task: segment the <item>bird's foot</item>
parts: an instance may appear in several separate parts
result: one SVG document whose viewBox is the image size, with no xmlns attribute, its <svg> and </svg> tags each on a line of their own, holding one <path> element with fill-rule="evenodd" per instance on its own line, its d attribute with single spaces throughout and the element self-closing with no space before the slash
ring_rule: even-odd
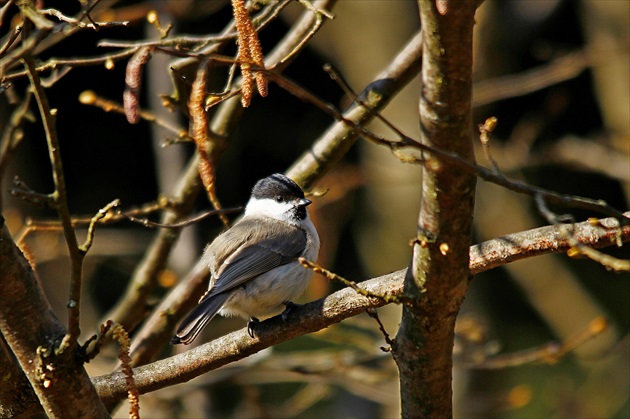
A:
<svg viewBox="0 0 630 419">
<path fill-rule="evenodd" d="M 255 317 L 251 317 L 247 324 L 247 331 L 250 337 L 253 338 L 255 337 L 254 330 L 257 324 L 261 322 L 260 321 L 259 319 Z"/>
<path fill-rule="evenodd" d="M 300 306 L 301 306 L 301 304 L 297 304 L 290 301 L 283 301 L 282 305 L 285 305 L 285 309 L 281 314 L 281 318 L 285 323 L 288 319 L 288 317 L 291 311 Z"/>
</svg>

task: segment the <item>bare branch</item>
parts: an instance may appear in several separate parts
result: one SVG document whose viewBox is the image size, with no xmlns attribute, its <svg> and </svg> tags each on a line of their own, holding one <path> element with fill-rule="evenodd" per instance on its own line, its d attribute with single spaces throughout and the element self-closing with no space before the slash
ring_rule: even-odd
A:
<svg viewBox="0 0 630 419">
<path fill-rule="evenodd" d="M 514 367 L 532 363 L 555 363 L 572 351 L 604 332 L 608 327 L 608 323 L 605 319 L 600 317 L 595 319 L 584 329 L 580 331 L 562 343 L 554 342 L 550 342 L 540 346 L 521 351 L 505 354 L 497 355 L 476 363 L 460 363 L 467 368 L 482 369 L 500 369 L 510 367 Z"/>
<path fill-rule="evenodd" d="M 132 48 L 116 53 L 111 53 L 93 57 L 63 59 L 55 58 L 51 58 L 36 68 L 36 72 L 40 73 L 58 68 L 63 66 L 67 66 L 71 68 L 78 67 L 107 64 L 109 62 L 113 63 L 120 60 L 125 59 L 133 55 L 137 50 L 137 48 Z M 2 81 L 9 82 L 23 77 L 27 75 L 27 71 L 16 71 L 16 72 L 9 74 L 3 76 Z"/>
<path fill-rule="evenodd" d="M 82 104 L 95 106 L 102 109 L 106 112 L 115 112 L 123 114 L 125 113 L 125 108 L 118 103 L 99 96 L 94 92 L 90 90 L 82 92 L 79 97 L 79 100 Z M 180 141 L 192 141 L 192 138 L 188 134 L 187 130 L 181 127 L 172 124 L 156 116 L 150 112 L 145 110 L 138 110 L 138 116 L 147 121 L 152 122 L 161 127 L 175 134 Z"/>
<path fill-rule="evenodd" d="M 314 143 L 310 150 L 304 153 L 289 170 L 287 174 L 299 184 L 308 188 L 316 178 L 327 171 L 342 158 L 363 132 L 357 128 L 367 123 L 376 116 L 374 112 L 384 108 L 394 96 L 416 76 L 420 69 L 422 45 L 421 33 L 417 33 L 399 53 L 387 68 L 377 75 L 372 83 L 365 87 L 359 96 L 368 98 L 368 103 L 366 107 L 351 108 L 342 115 L 332 105 L 321 102 L 313 95 L 296 85 L 297 89 L 288 88 L 292 94 L 296 94 L 298 98 L 309 101 L 330 114 L 339 122 L 330 126 L 326 132 Z M 276 83 L 276 79 L 272 74 L 272 80 Z"/>
<path fill-rule="evenodd" d="M 265 348 L 305 334 L 317 331 L 367 310 L 377 308 L 387 304 L 382 298 L 374 297 L 383 295 L 402 296 L 404 279 L 407 269 L 361 282 L 360 285 L 370 296 L 361 295 L 349 287 L 332 294 L 325 298 L 295 308 L 285 323 L 278 316 L 260 323 L 260 336 L 251 339 L 244 328 L 186 352 L 142 367 L 134 368 L 134 374 L 138 390 L 142 394 L 175 384 L 187 381 L 197 376 L 253 354 Z M 513 261 L 544 254 L 566 252 L 570 247 L 569 243 L 556 235 L 554 240 L 554 226 L 548 226 L 495 239 L 470 247 L 470 270 L 472 274 L 480 273 Z M 171 296 L 164 300 L 149 321 L 155 323 L 147 329 L 164 336 L 162 343 L 147 340 L 139 349 L 137 340 L 133 342 L 137 351 L 150 343 L 160 349 L 178 320 L 176 312 L 181 316 L 195 304 L 195 300 L 179 294 L 183 307 L 176 304 L 172 306 L 163 303 L 168 300 L 175 301 Z M 593 226 L 590 222 L 576 223 L 575 237 L 582 242 L 595 247 L 611 246 L 615 241 L 610 238 L 616 234 L 616 229 L 604 227 L 615 220 L 609 218 L 601 220 L 601 226 Z M 123 374 L 118 372 L 92 379 L 105 403 L 124 399 L 127 393 Z M 208 283 L 201 266 L 194 286 L 187 280 L 188 285 L 199 289 L 200 295 Z M 622 241 L 630 242 L 630 225 L 622 228 Z M 144 356 L 150 355 L 144 350 Z"/>
<path fill-rule="evenodd" d="M 179 355 L 134 369 L 136 383 L 141 394 L 178 383 L 185 382 L 199 375 L 255 353 L 267 347 L 283 342 L 301 335 L 316 331 L 362 312 L 369 307 L 378 307 L 385 304 L 382 299 L 361 296 L 351 289 L 347 288 L 331 295 L 325 299 L 296 307 L 295 315 L 291 314 L 285 323 L 278 316 L 260 323 L 260 334 L 255 339 L 250 338 L 245 329 L 234 332 Z M 99 393 L 105 403 L 122 400 L 126 395 L 123 373 L 114 373 L 92 379 Z M 376 294 L 385 294 L 397 290 L 390 283 L 395 274 L 391 274 L 362 284 L 367 291 Z"/>
<path fill-rule="evenodd" d="M 35 97 L 37 101 L 44 127 L 49 153 L 49 157 L 52 167 L 55 190 L 51 195 L 56 209 L 62 224 L 63 230 L 70 256 L 71 264 L 70 287 L 68 303 L 68 334 L 58 349 L 63 352 L 74 347 L 80 334 L 80 306 L 82 271 L 82 265 L 85 253 L 79 249 L 78 243 L 72 223 L 67 201 L 67 192 L 55 121 L 38 74 L 35 69 L 34 62 L 32 56 L 26 56 L 24 61 Z"/>
<path fill-rule="evenodd" d="M 48 16 L 53 16 L 61 21 L 77 27 L 83 29 L 85 28 L 97 30 L 102 27 L 107 27 L 128 26 L 129 22 L 128 21 L 114 22 L 96 22 L 86 23 L 82 22 L 78 19 L 67 16 L 63 14 L 59 11 L 55 9 L 40 9 L 40 14 Z"/>
<path fill-rule="evenodd" d="M 2 136 L 0 139 L 0 182 L 2 181 L 12 155 L 14 151 L 22 140 L 23 136 L 19 129 L 25 119 L 33 119 L 29 109 L 31 103 L 32 93 L 31 91 L 27 91 L 18 106 L 13 111 L 9 119 L 8 123 L 4 128 Z M 0 192 L 0 209 L 3 207 L 2 202 L 2 195 Z"/>
<path fill-rule="evenodd" d="M 92 217 L 89 224 L 87 234 L 86 241 L 78 247 L 83 253 L 87 253 L 91 247 L 94 237 L 95 228 L 97 223 L 106 217 L 109 212 L 120 204 L 120 199 L 115 199 L 98 211 L 98 213 Z"/>
<path fill-rule="evenodd" d="M 473 91 L 473 106 L 478 107 L 500 100 L 523 95 L 537 91 L 566 80 L 574 78 L 588 68 L 589 63 L 588 56 L 582 51 L 577 51 L 561 57 L 547 64 L 519 74 L 505 76 L 495 79 L 485 80 L 475 83 Z"/>
<path fill-rule="evenodd" d="M 134 216 L 129 213 L 120 213 L 120 215 L 134 222 L 150 228 L 155 228 L 178 229 L 188 226 L 208 217 L 213 215 L 234 213 L 242 211 L 243 207 L 236 207 L 234 208 L 226 208 L 218 210 L 212 210 L 206 211 L 197 216 L 191 217 L 180 222 L 172 224 L 166 224 L 153 222 L 145 218 L 141 219 Z"/>
<path fill-rule="evenodd" d="M 21 35 L 23 27 L 22 25 L 19 25 L 11 32 L 7 40 L 4 45 L 0 48 L 0 56 L 2 56 L 14 43 L 19 37 Z M 7 3 L 7 5 L 9 4 L 11 3 Z"/>
<path fill-rule="evenodd" d="M 579 242 L 573 235 L 572 228 L 574 224 L 568 225 L 562 222 L 562 217 L 552 212 L 548 207 L 540 195 L 536 195 L 536 203 L 540 213 L 546 218 L 548 222 L 554 225 L 558 230 L 562 238 L 566 240 L 571 246 L 569 253 L 575 253 L 583 255 L 597 262 L 606 267 L 615 271 L 630 271 L 630 260 L 621 260 L 609 255 L 597 251 Z"/>
</svg>

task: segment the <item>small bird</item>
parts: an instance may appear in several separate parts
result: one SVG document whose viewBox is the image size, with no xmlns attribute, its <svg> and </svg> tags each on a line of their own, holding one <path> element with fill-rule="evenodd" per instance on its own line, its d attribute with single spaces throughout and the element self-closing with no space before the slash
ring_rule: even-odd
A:
<svg viewBox="0 0 630 419">
<path fill-rule="evenodd" d="M 312 202 L 305 198 L 302 190 L 293 180 L 282 174 L 274 174 L 258 181 L 254 187 L 243 218 L 209 244 L 205 250 L 201 260 L 210 270 L 210 278 L 208 290 L 196 306 L 182 322 L 171 340 L 172 344 L 190 344 L 213 317 L 218 313 L 224 316 L 240 316 L 248 320 L 248 333 L 253 339 L 255 326 L 259 321 L 258 317 L 275 315 L 282 312 L 283 320 L 295 304 L 290 301 L 300 296 L 308 286 L 312 272 L 301 266 L 298 261 L 299 256 L 314 261 L 318 255 L 320 243 L 318 234 L 308 215 L 306 207 Z"/>
</svg>

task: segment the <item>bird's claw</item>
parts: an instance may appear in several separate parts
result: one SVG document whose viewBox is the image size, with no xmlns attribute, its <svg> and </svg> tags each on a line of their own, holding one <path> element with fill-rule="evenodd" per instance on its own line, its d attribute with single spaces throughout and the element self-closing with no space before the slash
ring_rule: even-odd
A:
<svg viewBox="0 0 630 419">
<path fill-rule="evenodd" d="M 255 317 L 251 317 L 247 324 L 247 329 L 248 335 L 252 338 L 256 337 L 255 336 L 254 331 L 255 326 L 261 321 L 259 319 Z"/>
<path fill-rule="evenodd" d="M 285 305 L 285 309 L 281 314 L 281 318 L 283 322 L 286 322 L 291 311 L 296 308 L 300 306 L 300 304 L 296 304 L 290 301 L 283 301 L 282 305 Z"/>
</svg>

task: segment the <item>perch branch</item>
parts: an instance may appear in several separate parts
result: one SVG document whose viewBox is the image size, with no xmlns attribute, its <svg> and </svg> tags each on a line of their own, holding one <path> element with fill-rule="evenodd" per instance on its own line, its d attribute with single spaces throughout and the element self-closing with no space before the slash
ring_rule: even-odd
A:
<svg viewBox="0 0 630 419">
<path fill-rule="evenodd" d="M 278 316 L 260 323 L 260 336 L 252 340 L 244 328 L 181 354 L 134 369 L 134 375 L 139 392 L 142 394 L 175 384 L 185 382 L 199 375 L 248 356 L 270 346 L 301 335 L 317 331 L 367 310 L 377 308 L 387 304 L 382 298 L 361 295 L 351 288 L 345 288 L 325 298 L 297 307 L 284 323 Z M 566 252 L 572 246 L 559 236 L 553 225 L 496 238 L 470 247 L 470 270 L 474 275 L 517 260 L 545 254 Z M 595 226 L 588 222 L 576 223 L 574 237 L 584 244 L 594 247 L 612 246 L 616 241 L 617 228 L 608 226 L 616 224 L 614 218 L 600 219 L 601 224 Z M 402 295 L 405 269 L 396 272 L 362 282 L 359 285 L 371 295 Z M 121 400 L 127 396 L 124 375 L 118 372 L 92 379 L 105 403 Z M 167 307 L 158 313 L 169 317 L 168 323 L 172 329 L 177 321 L 172 319 L 173 312 L 167 312 Z M 623 242 L 630 242 L 630 226 L 624 226 L 621 233 Z M 201 293 L 206 284 L 205 278 L 200 274 Z"/>
</svg>

